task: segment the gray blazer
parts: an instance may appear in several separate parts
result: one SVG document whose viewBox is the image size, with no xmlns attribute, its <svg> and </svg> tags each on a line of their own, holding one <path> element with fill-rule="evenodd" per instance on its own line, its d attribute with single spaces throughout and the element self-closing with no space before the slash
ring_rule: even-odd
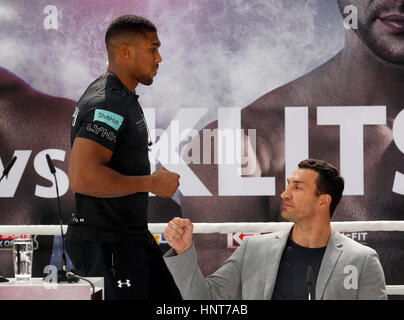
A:
<svg viewBox="0 0 404 320">
<path fill-rule="evenodd" d="M 242 245 L 229 257 L 223 266 L 211 275 L 205 278 L 197 264 L 197 256 L 194 246 L 186 252 L 180 255 L 175 255 L 173 248 L 164 255 L 164 259 L 184 299 L 201 300 L 236 300 L 240 299 L 267 300 L 271 299 L 282 254 L 291 229 L 274 233 L 246 238 Z M 315 293 L 316 299 L 345 300 L 362 299 L 366 300 L 387 299 L 384 273 L 377 254 L 374 250 L 359 243 L 333 230 L 321 264 L 317 280 Z"/>
</svg>

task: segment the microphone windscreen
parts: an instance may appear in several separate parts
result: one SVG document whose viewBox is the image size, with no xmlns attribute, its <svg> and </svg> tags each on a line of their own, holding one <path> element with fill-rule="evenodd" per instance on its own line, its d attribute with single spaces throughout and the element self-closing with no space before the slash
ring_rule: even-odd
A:
<svg viewBox="0 0 404 320">
<path fill-rule="evenodd" d="M 312 284 L 313 277 L 313 273 L 312 268 L 311 266 L 308 266 L 306 277 L 306 284 Z"/>
<path fill-rule="evenodd" d="M 51 173 L 53 174 L 56 173 L 55 167 L 54 167 L 52 163 L 49 155 L 47 154 L 46 153 L 46 157 L 48 165 L 49 168 Z"/>
<path fill-rule="evenodd" d="M 9 172 L 13 166 L 17 158 L 15 155 L 6 166 L 4 170 L 3 171 L 3 175 L 7 176 Z"/>
</svg>

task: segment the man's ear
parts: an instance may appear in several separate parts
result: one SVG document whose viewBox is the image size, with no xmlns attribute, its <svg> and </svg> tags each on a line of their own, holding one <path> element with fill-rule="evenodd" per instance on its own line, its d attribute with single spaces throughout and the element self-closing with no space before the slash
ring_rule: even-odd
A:
<svg viewBox="0 0 404 320">
<path fill-rule="evenodd" d="M 126 60 L 130 59 L 133 54 L 134 54 L 133 51 L 129 45 L 123 44 L 119 47 L 119 53 L 118 53 L 121 59 Z"/>
<path fill-rule="evenodd" d="M 332 199 L 331 195 L 327 194 L 321 194 L 320 197 L 320 205 L 322 209 L 329 209 L 331 204 Z"/>
</svg>

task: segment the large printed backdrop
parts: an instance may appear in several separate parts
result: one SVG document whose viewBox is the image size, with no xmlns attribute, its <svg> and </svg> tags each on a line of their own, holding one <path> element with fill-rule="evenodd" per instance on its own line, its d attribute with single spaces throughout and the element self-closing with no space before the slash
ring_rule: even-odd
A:
<svg viewBox="0 0 404 320">
<path fill-rule="evenodd" d="M 401 108 L 387 101 L 341 99 L 322 82 L 334 75 L 336 69 L 319 67 L 329 61 L 344 47 L 344 25 L 336 0 L 253 0 L 225 1 L 221 0 L 131 1 L 53 1 L 51 6 L 47 1 L 0 1 L 0 169 L 14 154 L 19 158 L 7 178 L 0 183 L 0 224 L 57 224 L 58 220 L 53 179 L 47 168 L 45 154 L 50 154 L 57 167 L 64 222 L 69 221 L 74 204 L 66 173 L 70 151 L 70 122 L 75 104 L 87 86 L 106 69 L 105 30 L 114 17 L 129 13 L 146 16 L 157 24 L 163 60 L 153 86 L 136 88 L 153 133 L 171 130 L 176 122 L 183 129 L 213 129 L 225 118 L 230 126 L 256 130 L 256 147 L 266 151 L 258 154 L 258 168 L 252 175 L 263 179 L 250 182 L 238 180 L 232 172 L 223 170 L 216 165 L 175 165 L 151 152 L 152 166 L 162 164 L 181 173 L 181 188 L 172 200 L 151 197 L 149 222 L 166 222 L 175 215 L 189 217 L 195 222 L 256 221 L 279 221 L 279 196 L 285 186 L 285 176 L 294 166 L 299 155 L 325 159 L 336 165 L 346 179 L 348 188 L 333 220 L 397 220 L 403 218 L 403 187 L 398 184 L 393 192 L 393 185 L 397 172 L 404 172 L 402 154 L 396 144 L 404 128 L 398 127 L 393 138 L 392 128 Z M 402 233 L 362 232 L 347 235 L 358 241 L 373 246 L 380 255 L 388 284 L 404 284 L 402 243 L 404 239 Z M 196 235 L 196 244 L 203 272 L 207 274 L 218 268 L 247 235 L 239 234 L 223 235 Z M 36 237 L 34 276 L 41 276 L 46 264 L 57 264 L 59 247 L 52 237 Z M 0 251 L 0 275 L 13 276 L 9 238 L 2 236 Z M 171 150 L 178 150 L 188 141 L 189 137 L 180 141 L 162 140 L 154 147 L 163 149 L 163 142 L 172 143 Z M 299 95 L 299 84 L 280 87 L 308 73 L 301 81 L 312 86 Z M 348 106 L 330 111 L 329 106 Z M 265 94 L 279 88 L 272 96 Z M 249 195 L 244 194 L 248 182 Z M 224 184 L 219 188 L 219 176 Z M 346 159 L 354 158 L 353 165 Z M 162 235 L 157 235 L 163 244 Z"/>
</svg>

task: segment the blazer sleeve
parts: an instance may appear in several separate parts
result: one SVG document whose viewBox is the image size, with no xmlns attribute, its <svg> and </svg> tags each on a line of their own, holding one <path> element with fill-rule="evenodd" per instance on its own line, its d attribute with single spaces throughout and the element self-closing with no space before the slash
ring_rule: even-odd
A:
<svg viewBox="0 0 404 320">
<path fill-rule="evenodd" d="M 242 298 L 241 293 L 241 269 L 247 241 L 244 241 L 242 245 L 227 259 L 223 266 L 214 273 L 205 278 L 204 277 L 197 263 L 197 254 L 194 246 L 186 252 L 180 255 L 175 255 L 172 248 L 163 257 L 168 268 L 173 277 L 176 284 L 179 289 L 184 300 L 239 300 Z"/>
<path fill-rule="evenodd" d="M 386 300 L 387 298 L 385 279 L 383 270 L 377 254 L 373 249 L 367 256 L 365 262 L 359 281 L 358 296 L 357 296 L 359 300 Z"/>
</svg>

